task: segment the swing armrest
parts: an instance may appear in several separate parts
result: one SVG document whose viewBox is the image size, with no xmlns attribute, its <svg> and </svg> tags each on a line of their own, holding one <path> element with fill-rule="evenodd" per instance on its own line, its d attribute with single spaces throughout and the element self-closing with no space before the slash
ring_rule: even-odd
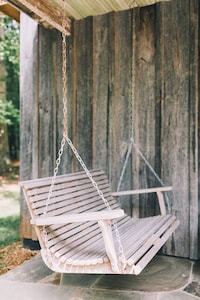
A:
<svg viewBox="0 0 200 300">
<path fill-rule="evenodd" d="M 115 209 L 117 210 L 105 211 L 92 212 L 82 213 L 76 214 L 64 215 L 49 217 L 32 218 L 31 220 L 31 224 L 33 225 L 40 226 L 56 224 L 61 224 L 77 222 L 95 221 L 110 220 L 121 217 L 124 215 L 124 211 L 121 209 Z"/>
<path fill-rule="evenodd" d="M 166 186 L 162 187 L 149 188 L 143 189 L 132 190 L 124 191 L 114 192 L 113 191 L 112 196 L 119 196 L 130 195 L 134 195 L 146 193 L 152 193 L 171 191 L 173 189 L 172 186 Z"/>
<path fill-rule="evenodd" d="M 156 193 L 158 198 L 159 205 L 160 207 L 161 215 L 166 215 L 166 209 L 164 199 L 163 192 L 171 191 L 173 189 L 172 186 L 165 186 L 163 187 L 159 187 L 143 189 L 133 190 L 124 191 L 114 192 L 113 191 L 112 196 L 117 196 L 134 195 L 148 193 Z"/>
</svg>

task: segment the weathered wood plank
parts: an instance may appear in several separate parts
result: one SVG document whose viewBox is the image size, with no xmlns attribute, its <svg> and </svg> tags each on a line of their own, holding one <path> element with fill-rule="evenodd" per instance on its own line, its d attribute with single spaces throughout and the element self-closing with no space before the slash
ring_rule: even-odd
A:
<svg viewBox="0 0 200 300">
<path fill-rule="evenodd" d="M 22 180 L 25 179 L 38 178 L 38 129 L 37 125 L 38 117 L 38 83 L 37 79 L 38 71 L 38 53 L 37 49 L 38 43 L 38 24 L 31 20 L 26 18 L 26 16 L 22 13 L 22 22 L 21 35 L 26 34 L 29 38 L 25 39 L 21 39 L 20 50 L 20 77 L 21 115 L 21 123 L 20 123 L 22 135 L 21 136 L 21 144 L 20 159 L 22 163 L 20 170 L 20 176 Z M 28 130 L 23 130 L 26 128 Z"/>
<path fill-rule="evenodd" d="M 93 165 L 96 169 L 96 167 L 101 168 L 106 171 L 108 167 L 109 162 L 108 149 L 108 140 L 109 136 L 108 132 L 109 122 L 109 118 L 112 113 L 108 111 L 109 103 L 109 71 L 110 65 L 113 61 L 109 61 L 109 51 L 110 53 L 109 44 L 109 14 L 104 16 L 99 16 L 93 19 Z"/>
<path fill-rule="evenodd" d="M 55 54 L 56 32 L 52 32 L 39 26 L 39 49 L 38 47 L 39 55 L 38 83 L 39 85 L 39 104 L 38 102 L 39 110 L 38 116 L 39 134 L 39 149 L 38 147 L 39 157 L 38 161 L 39 165 L 39 177 L 43 177 L 48 176 L 53 173 L 54 165 L 56 158 L 56 113 L 55 106 L 56 108 L 57 86 L 56 87 L 57 79 L 57 75 L 55 71 L 56 67 Z"/>
<path fill-rule="evenodd" d="M 200 247 L 197 245 L 200 245 L 199 233 L 200 223 L 193 221 L 195 220 L 199 220 L 200 211 L 196 208 L 200 207 L 198 197 L 199 199 L 199 186 L 198 177 L 199 171 L 199 153 L 198 155 L 199 148 L 198 144 L 199 134 L 198 130 L 199 124 L 198 109 L 199 111 L 199 63 L 197 63 L 199 60 L 199 16 L 200 8 L 199 1 L 193 0 L 189 2 L 190 19 L 189 38 L 190 67 L 189 65 L 190 73 L 189 100 L 189 122 L 190 120 L 189 129 L 190 140 L 189 143 L 189 172 L 190 176 L 189 185 L 189 195 L 188 193 L 190 208 L 189 216 L 190 224 L 190 256 L 192 259 L 196 259 L 200 258 Z"/>
<path fill-rule="evenodd" d="M 111 13 L 113 14 L 109 14 L 108 25 L 108 58 L 109 66 L 108 73 L 109 71 L 108 78 L 108 95 L 109 99 L 108 104 L 108 112 L 107 110 L 108 118 L 108 132 L 107 130 L 108 136 L 108 164 L 106 170 L 109 180 L 111 184 L 111 188 L 114 189 L 114 182 L 116 179 L 116 175 L 113 171 L 114 165 L 114 115 L 115 91 L 115 13 Z"/>
<path fill-rule="evenodd" d="M 162 66 L 163 62 L 162 57 L 164 53 L 163 40 L 164 36 L 163 31 L 163 20 L 162 16 L 163 16 L 161 11 L 162 7 L 161 5 L 157 5 L 155 9 L 156 9 L 156 17 L 157 15 L 155 22 L 155 37 L 156 41 L 155 54 L 155 117 L 156 121 L 155 134 L 156 147 L 155 148 L 155 169 L 161 178 L 162 174 L 161 173 L 162 166 L 161 157 L 161 137 L 162 127 L 161 125 L 162 121 L 161 106 L 163 95 L 162 91 L 163 89 L 164 82 L 162 80 L 162 74 L 163 74 L 162 70 Z M 170 181 L 168 181 L 164 184 L 168 184 L 170 185 L 173 183 Z"/>
<path fill-rule="evenodd" d="M 77 147 L 79 153 L 83 159 L 89 169 L 92 167 L 92 122 L 93 118 L 92 109 L 92 18 L 76 22 L 76 54 L 75 52 L 76 58 L 76 118 L 76 137 L 75 144 Z M 76 166 L 77 170 L 82 170 L 80 165 L 76 160 Z"/>
<path fill-rule="evenodd" d="M 135 142 L 137 142 L 139 137 L 138 122 L 138 117 L 139 117 L 137 101 L 138 95 L 137 97 L 138 91 L 137 86 L 139 79 L 137 75 L 138 71 L 137 69 L 138 59 L 138 45 L 139 45 L 137 41 L 138 31 L 140 20 L 140 9 L 135 7 L 132 11 L 132 25 L 131 23 L 132 31 L 132 45 L 131 49 L 132 53 L 131 58 L 131 98 L 129 111 L 129 115 L 132 119 L 130 126 L 132 126 L 131 131 L 130 131 L 133 136 Z M 140 182 L 140 176 L 138 176 L 139 168 L 139 161 L 140 163 L 139 157 L 136 152 L 132 147 L 131 151 L 132 159 L 131 165 L 132 181 L 133 188 L 136 189 L 141 187 Z M 139 194 L 137 198 L 132 201 L 132 211 L 131 215 L 134 217 L 138 217 L 140 215 L 139 206 Z"/>
<path fill-rule="evenodd" d="M 189 219 L 188 214 L 189 210 L 188 187 L 189 189 L 188 172 L 189 152 L 188 154 L 189 137 L 188 133 L 189 127 L 188 103 L 189 97 L 189 47 L 189 0 L 169 2 L 162 6 L 160 17 L 162 17 L 162 43 L 163 49 L 161 65 L 162 67 L 162 87 L 161 91 L 162 95 L 161 104 L 161 151 L 162 173 L 162 178 L 169 184 L 173 183 L 173 196 L 171 206 L 173 214 L 177 214 L 181 221 L 182 225 L 176 233 L 175 239 L 171 239 L 163 251 L 170 252 L 179 256 L 189 256 Z M 179 201 L 174 200 L 179 198 Z"/>
<path fill-rule="evenodd" d="M 136 117 L 135 131 L 137 131 L 136 142 L 138 146 L 152 167 L 155 168 L 155 147 L 157 147 L 155 136 L 156 121 L 155 116 L 155 43 L 155 20 L 156 16 L 155 11 L 155 6 L 151 6 L 153 7 L 140 9 L 136 35 L 137 41 L 136 66 L 136 95 L 135 104 L 137 116 Z M 146 163 L 138 156 L 139 164 L 139 170 L 137 170 L 136 176 L 139 176 L 139 187 L 142 188 L 150 187 L 158 185 L 153 174 L 149 169 Z M 140 201 L 140 215 L 145 216 L 147 212 L 154 216 L 155 213 L 156 204 L 154 195 L 149 203 L 147 195 L 143 195 Z"/>
<path fill-rule="evenodd" d="M 131 61 L 132 53 L 131 49 L 132 43 L 132 38 L 131 34 L 132 30 L 131 23 L 132 25 L 132 15 L 130 10 L 123 12 L 117 13 L 115 16 L 115 84 L 115 88 L 114 117 L 114 122 L 113 126 L 114 134 L 114 142 L 113 146 L 114 152 L 114 166 L 113 171 L 115 175 L 115 178 L 113 178 L 114 189 L 117 190 L 118 183 L 125 159 L 126 154 L 128 149 L 130 137 L 130 128 L 131 126 L 129 118 L 131 98 Z M 131 156 L 120 187 L 121 190 L 126 190 L 128 185 L 130 186 L 131 182 Z M 125 202 L 119 200 L 124 210 L 131 216 L 132 210 L 131 199 L 128 201 L 123 201 Z"/>
<path fill-rule="evenodd" d="M 20 96 L 21 110 L 20 133 L 21 131 L 20 140 L 20 177 L 22 180 L 34 178 L 38 178 L 38 145 L 39 141 L 38 136 L 38 81 L 37 77 L 38 73 L 38 24 L 27 17 L 22 12 L 21 17 L 21 23 L 20 32 L 21 36 L 20 51 Z M 21 206 L 20 236 L 24 238 L 30 238 L 37 239 L 34 231 L 30 226 L 30 219 L 27 206 L 22 195 Z M 26 35 L 26 39 L 22 38 Z"/>
<path fill-rule="evenodd" d="M 69 134 L 71 139 L 76 141 L 75 137 L 76 127 L 75 117 L 76 117 L 75 109 L 76 111 L 76 84 L 76 68 L 75 57 L 76 53 L 74 43 L 75 45 L 76 36 L 76 32 L 74 28 L 74 23 L 72 23 L 72 34 L 71 36 L 67 38 L 67 92 L 68 112 L 67 119 L 68 123 L 67 125 Z M 61 169 L 63 174 L 69 173 L 75 170 L 74 163 L 74 156 L 71 150 L 68 145 L 67 150 L 67 157 L 63 156 L 63 161 L 67 163 L 62 164 L 65 168 Z M 60 110 L 58 111 L 62 111 L 62 105 L 63 107 L 62 103 L 60 106 Z M 60 130 L 60 126 L 58 126 L 58 131 Z M 58 72 L 60 71 L 59 69 Z"/>
</svg>

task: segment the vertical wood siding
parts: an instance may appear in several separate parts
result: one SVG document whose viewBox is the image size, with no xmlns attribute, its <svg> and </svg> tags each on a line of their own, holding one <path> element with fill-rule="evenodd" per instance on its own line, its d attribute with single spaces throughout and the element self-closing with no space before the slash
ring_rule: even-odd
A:
<svg viewBox="0 0 200 300">
<path fill-rule="evenodd" d="M 132 88 L 134 87 L 133 96 L 133 129 L 135 141 L 152 166 L 167 185 L 173 185 L 174 191 L 170 195 L 170 209 L 180 218 L 181 224 L 179 228 L 163 249 L 164 253 L 185 257 L 198 258 L 198 217 L 199 213 L 198 202 L 198 106 L 199 92 L 198 83 L 199 73 L 198 58 L 199 40 L 198 29 L 199 19 L 198 15 L 199 5 L 197 0 L 176 0 L 143 8 L 114 13 L 74 22 L 72 36 L 68 38 L 67 53 L 67 73 L 68 121 L 69 135 L 89 168 L 101 168 L 107 173 L 113 190 L 117 188 L 120 174 L 128 148 L 131 128 L 130 117 Z M 56 157 L 62 136 L 62 87 L 61 64 L 61 36 L 59 32 L 45 29 L 23 16 L 21 24 L 22 40 L 21 49 L 21 180 L 52 175 Z M 152 187 L 159 184 L 148 168 L 134 151 L 129 160 L 121 189 Z M 130 198 L 119 199 L 122 206 L 129 214 L 142 216 L 155 213 L 158 209 L 152 197 L 141 196 L 134 201 Z M 60 173 L 82 169 L 67 146 L 61 164 Z M 22 201 L 21 237 L 34 238 L 30 229 L 26 207 Z M 29 35 L 29 39 L 23 38 Z"/>
</svg>

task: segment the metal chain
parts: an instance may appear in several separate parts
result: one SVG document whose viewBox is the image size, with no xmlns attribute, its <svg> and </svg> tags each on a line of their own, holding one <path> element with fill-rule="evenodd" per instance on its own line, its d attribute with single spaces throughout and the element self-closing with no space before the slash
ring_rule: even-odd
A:
<svg viewBox="0 0 200 300">
<path fill-rule="evenodd" d="M 134 136 L 134 113 L 135 93 L 135 20 L 136 18 L 135 13 L 135 9 L 130 9 L 134 7 L 135 7 L 135 0 L 131 1 L 129 5 L 130 12 L 130 23 L 132 24 L 131 28 L 132 32 L 132 44 L 131 71 L 131 97 L 129 113 L 129 135 L 130 141 L 128 149 L 126 156 L 121 173 L 117 188 L 117 191 L 119 191 L 123 180 L 126 169 L 128 162 L 129 157 L 131 153 L 132 147 L 132 142 L 131 140 Z"/>
<path fill-rule="evenodd" d="M 56 161 L 56 166 L 54 170 L 54 174 L 51 181 L 51 185 L 49 191 L 43 215 L 44 217 L 47 213 L 49 204 L 50 204 L 54 186 L 59 167 L 65 144 L 67 142 L 80 164 L 90 180 L 92 184 L 103 201 L 105 205 L 108 210 L 112 210 L 108 201 L 104 196 L 103 192 L 99 188 L 96 182 L 93 178 L 91 174 L 77 150 L 68 136 L 67 123 L 67 89 L 66 91 L 67 83 L 66 68 L 67 60 L 66 51 L 67 53 L 66 40 L 66 35 L 65 24 L 66 26 L 65 17 L 65 0 L 63 0 L 63 21 L 62 26 L 63 30 L 62 35 L 62 81 L 63 103 L 63 137 L 61 143 L 60 149 L 58 153 L 58 157 Z M 120 258 L 122 262 L 122 270 L 125 270 L 126 261 L 123 249 L 117 224 L 115 221 L 112 221 L 113 226 L 116 236 L 119 247 Z M 50 262 L 52 261 L 50 251 L 48 245 L 48 236 L 45 225 L 43 228 L 44 241 L 46 246 L 47 252 L 47 256 Z"/>
<path fill-rule="evenodd" d="M 65 142 L 65 138 L 63 138 L 61 142 L 61 146 L 60 149 L 58 153 L 58 157 L 56 161 L 56 166 L 54 170 L 54 174 L 51 180 L 51 183 L 47 199 L 44 211 L 43 212 L 43 216 L 45 216 L 47 212 L 49 204 L 50 204 L 50 202 L 53 190 L 55 182 L 59 167 L 61 160 L 62 155 L 63 153 Z"/>
<path fill-rule="evenodd" d="M 136 30 L 135 26 L 136 22 L 136 9 L 133 9 L 132 22 L 132 85 L 131 92 L 132 96 L 131 105 L 131 143 L 134 147 L 137 153 L 139 153 L 140 156 L 149 168 L 155 177 L 162 186 L 166 186 L 165 185 L 162 180 L 159 176 L 146 158 L 140 150 L 138 146 L 136 144 L 134 140 L 134 125 L 133 127 L 134 121 L 133 123 L 135 116 L 134 118 L 134 113 L 135 93 L 135 89 L 136 91 L 135 82 L 136 78 L 135 69 L 135 49 L 136 41 L 135 34 Z M 169 199 L 167 193 L 165 193 L 166 201 L 168 209 L 169 213 L 170 212 L 170 208 Z M 135 1 L 131 1 L 133 2 L 132 5 L 133 5 Z"/>
<path fill-rule="evenodd" d="M 129 157 L 131 153 L 132 147 L 132 143 L 130 143 L 129 146 L 126 156 L 125 161 L 123 165 L 122 172 L 121 172 L 119 181 L 117 187 L 117 192 L 121 190 L 120 189 L 123 179 L 126 169 L 128 163 Z"/>
<path fill-rule="evenodd" d="M 62 77 L 63 97 L 63 137 L 61 143 L 61 144 L 56 161 L 56 166 L 54 170 L 54 174 L 52 178 L 50 187 L 48 195 L 43 213 L 43 218 L 47 214 L 48 208 L 51 201 L 51 199 L 56 178 L 61 160 L 61 159 L 66 141 L 64 137 L 64 133 L 67 134 L 67 102 L 66 89 L 67 81 L 66 83 L 67 78 L 66 75 L 64 77 L 63 74 L 66 74 L 66 61 L 67 61 L 66 56 L 66 28 L 65 7 L 65 0 L 63 0 L 63 9 L 62 30 L 63 28 L 62 37 Z M 46 226 L 44 225 L 42 230 L 44 238 L 44 243 L 46 247 L 47 255 L 47 260 L 48 260 L 50 264 L 52 264 L 54 259 L 51 255 L 50 248 L 49 250 L 48 234 L 46 230 Z"/>
<path fill-rule="evenodd" d="M 109 203 L 106 198 L 105 198 L 103 193 L 99 188 L 96 182 L 93 178 L 91 173 L 90 172 L 79 154 L 77 150 L 70 139 L 66 136 L 65 138 L 66 138 L 68 144 L 72 150 L 77 159 L 87 175 L 91 182 L 94 187 L 103 201 L 105 205 L 108 210 L 112 210 Z M 115 220 L 112 220 L 112 223 L 116 237 L 119 248 L 119 256 L 122 263 L 122 271 L 125 272 L 126 264 L 127 264 L 127 260 L 126 260 L 122 244 L 118 228 L 117 223 Z"/>
<path fill-rule="evenodd" d="M 131 28 L 132 36 L 132 51 L 131 56 L 132 54 L 131 61 L 131 100 L 129 106 L 130 106 L 129 113 L 129 138 L 130 140 L 128 150 L 125 159 L 120 176 L 117 188 L 117 191 L 119 191 L 123 180 L 126 169 L 128 162 L 129 157 L 131 153 L 132 147 L 132 140 L 134 136 L 134 113 L 135 93 L 135 43 L 135 30 L 136 10 L 131 8 L 135 7 L 135 2 L 134 0 L 130 2 L 129 6 L 130 12 L 129 11 L 130 19 L 130 23 L 132 24 Z"/>
<path fill-rule="evenodd" d="M 66 91 L 67 83 L 66 69 L 67 59 L 66 54 L 67 50 L 66 43 L 66 36 L 63 32 L 62 37 L 62 74 L 63 74 L 62 78 L 62 82 L 63 98 L 63 136 L 68 134 L 67 129 L 68 128 L 67 123 L 67 89 Z"/>
<path fill-rule="evenodd" d="M 156 172 L 154 168 L 153 168 L 149 162 L 140 150 L 139 148 L 134 141 L 133 137 L 132 140 L 132 144 L 134 147 L 136 151 L 140 156 L 148 167 L 158 181 L 162 186 L 165 186 L 164 182 L 162 180 Z M 166 192 L 165 195 L 165 196 L 167 207 L 168 212 L 171 213 L 170 201 L 168 196 Z"/>
<path fill-rule="evenodd" d="M 130 8 L 133 8 L 132 11 L 132 16 L 130 13 L 132 25 L 132 54 L 131 75 L 131 96 L 129 120 L 130 124 L 129 123 L 130 132 L 129 137 L 130 135 L 130 142 L 129 146 L 120 176 L 119 182 L 117 187 L 117 191 L 119 191 L 122 183 L 125 172 L 128 163 L 129 155 L 130 157 L 132 147 L 134 147 L 136 151 L 140 156 L 149 168 L 150 170 L 158 181 L 162 186 L 166 186 L 165 185 L 162 180 L 159 176 L 136 144 L 134 140 L 134 127 L 135 111 L 134 107 L 135 101 L 135 89 L 136 91 L 135 82 L 136 77 L 135 70 L 135 49 L 136 41 L 135 34 L 136 30 L 135 26 L 136 22 L 136 9 L 134 9 L 135 5 L 135 1 L 133 0 L 130 4 Z M 170 203 L 167 193 L 165 193 L 165 197 L 168 211 L 170 214 L 171 210 Z"/>
<path fill-rule="evenodd" d="M 68 144 L 76 157 L 76 158 L 79 162 L 89 179 L 103 201 L 105 205 L 108 210 L 111 210 L 111 208 L 108 201 L 105 198 L 102 191 L 99 188 L 95 180 L 93 179 L 92 174 L 91 174 L 83 160 L 77 150 L 68 136 L 65 136 L 65 138 Z"/>
<path fill-rule="evenodd" d="M 130 139 L 134 137 L 134 132 L 135 108 L 135 94 L 136 88 L 135 83 L 136 79 L 135 66 L 135 59 L 136 55 L 135 51 L 136 47 L 136 38 L 135 34 L 136 30 L 136 9 L 132 9 L 131 19 L 132 25 L 132 47 L 131 72 L 131 100 L 130 119 L 130 131 L 131 129 L 130 135 Z"/>
</svg>

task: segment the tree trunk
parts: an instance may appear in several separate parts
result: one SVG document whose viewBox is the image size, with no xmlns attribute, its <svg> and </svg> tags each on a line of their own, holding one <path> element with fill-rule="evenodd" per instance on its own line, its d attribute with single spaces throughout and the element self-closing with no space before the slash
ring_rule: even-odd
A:
<svg viewBox="0 0 200 300">
<path fill-rule="evenodd" d="M 0 124 L 0 151 L 1 155 L 0 164 L 0 175 L 2 175 L 6 173 L 9 169 L 10 162 L 9 157 L 8 139 L 7 130 L 7 125 L 5 124 Z"/>
</svg>

